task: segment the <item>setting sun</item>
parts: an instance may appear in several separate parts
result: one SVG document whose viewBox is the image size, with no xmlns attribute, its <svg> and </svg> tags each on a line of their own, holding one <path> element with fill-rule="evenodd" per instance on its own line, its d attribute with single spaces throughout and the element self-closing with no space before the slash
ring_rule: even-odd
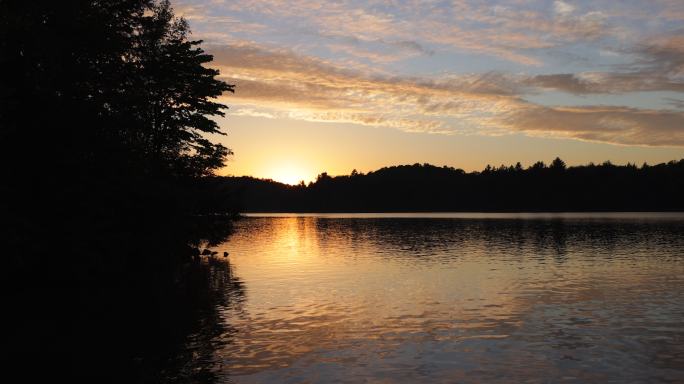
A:
<svg viewBox="0 0 684 384">
<path fill-rule="evenodd" d="M 288 163 L 280 164 L 271 169 L 268 177 L 276 181 L 287 184 L 294 185 L 298 184 L 301 181 L 308 182 L 315 178 L 315 175 L 308 171 L 302 166 L 298 164 Z"/>
</svg>

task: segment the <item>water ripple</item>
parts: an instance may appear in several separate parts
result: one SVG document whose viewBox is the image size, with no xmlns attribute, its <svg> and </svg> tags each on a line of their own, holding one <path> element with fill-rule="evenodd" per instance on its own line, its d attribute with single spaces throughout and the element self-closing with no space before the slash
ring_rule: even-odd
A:
<svg viewBox="0 0 684 384">
<path fill-rule="evenodd" d="M 244 283 L 244 298 L 239 306 L 221 305 L 224 330 L 210 359 L 221 381 L 242 383 L 361 382 L 491 382 L 603 382 L 684 382 L 684 219 L 678 215 L 644 215 L 508 217 L 455 217 L 451 216 L 409 217 L 308 216 L 254 217 L 239 221 L 234 236 L 215 250 L 230 252 L 231 272 Z"/>
</svg>

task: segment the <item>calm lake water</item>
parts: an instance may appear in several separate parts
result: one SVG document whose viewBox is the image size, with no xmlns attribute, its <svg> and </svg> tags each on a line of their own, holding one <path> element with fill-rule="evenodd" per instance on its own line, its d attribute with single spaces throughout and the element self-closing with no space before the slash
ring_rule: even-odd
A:
<svg viewBox="0 0 684 384">
<path fill-rule="evenodd" d="M 245 383 L 365 382 L 384 383 L 615 382 L 684 382 L 684 214 L 468 214 L 425 214 L 253 215 L 237 222 L 235 234 L 214 250 L 231 253 L 227 259 L 213 260 L 215 287 L 221 292 L 204 327 L 188 337 L 186 370 L 202 369 L 218 382 Z"/>
</svg>

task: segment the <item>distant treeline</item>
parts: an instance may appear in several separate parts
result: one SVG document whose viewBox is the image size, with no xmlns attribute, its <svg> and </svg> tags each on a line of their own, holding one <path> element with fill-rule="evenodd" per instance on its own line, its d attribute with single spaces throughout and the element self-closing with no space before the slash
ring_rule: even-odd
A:
<svg viewBox="0 0 684 384">
<path fill-rule="evenodd" d="M 481 172 L 468 172 L 451 167 L 439 167 L 428 164 L 418 164 L 387 167 L 365 174 L 354 171 L 351 175 L 331 177 L 325 173 L 320 174 L 315 182 L 295 186 L 249 177 L 226 177 L 213 180 L 220 188 L 222 194 L 238 204 L 237 209 L 243 212 L 338 212 L 461 211 L 684 211 L 684 159 L 656 165 L 615 165 L 609 162 L 570 167 L 557 157 L 549 166 L 540 161 L 525 169 L 520 163 L 511 166 L 487 167 Z"/>
</svg>

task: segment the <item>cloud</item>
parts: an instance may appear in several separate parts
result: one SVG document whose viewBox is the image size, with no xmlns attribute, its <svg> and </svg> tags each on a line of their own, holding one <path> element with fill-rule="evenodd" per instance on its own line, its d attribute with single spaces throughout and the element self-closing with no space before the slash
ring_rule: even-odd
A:
<svg viewBox="0 0 684 384">
<path fill-rule="evenodd" d="M 670 76 L 676 76 L 680 81 L 684 81 L 684 27 L 673 31 L 669 34 L 656 37 L 650 40 L 643 41 L 630 51 L 642 57 L 636 65 L 644 66 L 653 71 L 661 71 Z"/>
<path fill-rule="evenodd" d="M 492 56 L 524 65 L 539 66 L 544 63 L 532 50 L 549 48 L 586 39 L 594 40 L 607 34 L 610 30 L 603 13 L 596 11 L 581 13 L 567 3 L 558 1 L 554 5 L 559 12 L 552 18 L 541 10 L 519 5 L 506 6 L 454 1 L 451 5 L 439 2 L 403 3 L 346 1 L 322 4 L 313 0 L 275 1 L 252 0 L 243 2 L 225 2 L 201 6 L 189 1 L 180 2 L 177 7 L 194 22 L 245 35 L 262 36 L 279 31 L 289 34 L 298 31 L 320 37 L 310 39 L 309 44 L 333 46 L 340 52 L 380 62 L 393 62 L 392 55 L 381 57 L 382 53 L 369 54 L 366 45 L 383 44 L 392 49 L 410 53 L 404 59 L 420 53 L 430 55 L 435 50 L 458 51 Z"/>
<path fill-rule="evenodd" d="M 670 98 L 666 98 L 667 103 L 673 107 L 673 108 L 681 110 L 684 110 L 684 99 Z"/>
<path fill-rule="evenodd" d="M 336 53 L 344 53 L 344 54 L 367 60 L 373 63 L 387 63 L 399 61 L 410 57 L 429 52 L 418 45 L 415 47 L 400 44 L 405 42 L 389 43 L 381 42 L 386 45 L 395 49 L 379 49 L 373 46 L 363 47 L 358 45 L 342 44 L 329 44 L 327 48 Z"/>
<path fill-rule="evenodd" d="M 633 92 L 656 91 L 667 91 L 684 92 L 684 82 L 674 80 L 660 73 L 640 72 L 590 72 L 578 74 L 561 74 L 537 75 L 525 80 L 525 84 L 535 87 L 557 90 L 577 95 L 598 94 L 623 94 Z"/>
<path fill-rule="evenodd" d="M 519 4 L 508 6 L 498 5 L 493 7 L 480 5 L 473 5 L 467 2 L 459 3 L 458 11 L 453 14 L 459 28 L 454 31 L 452 19 L 441 20 L 437 28 L 432 28 L 440 38 L 454 40 L 454 44 L 458 44 L 456 38 L 466 42 L 460 47 L 497 56 L 504 59 L 529 65 L 540 65 L 541 61 L 533 56 L 529 50 L 554 48 L 583 41 L 591 42 L 615 33 L 603 11 L 576 12 L 576 8 L 565 2 L 557 1 L 553 4 L 554 11 L 550 16 L 543 11 L 543 7 L 535 6 L 529 7 Z"/>
<path fill-rule="evenodd" d="M 613 106 L 572 107 L 537 105 L 525 100 L 525 96 L 551 91 L 584 96 L 590 105 L 594 95 L 625 95 L 635 92 L 684 92 L 684 30 L 676 23 L 684 14 L 682 1 L 654 0 L 647 8 L 636 3 L 586 2 L 560 0 L 539 2 L 501 1 L 368 1 L 349 0 L 327 3 L 311 0 L 251 0 L 243 2 L 198 2 L 185 0 L 175 8 L 189 18 L 199 37 L 212 43 L 206 46 L 226 80 L 237 85 L 237 95 L 230 95 L 224 102 L 240 106 L 236 114 L 273 118 L 286 118 L 324 122 L 342 122 L 441 134 L 472 133 L 492 135 L 515 132 L 628 145 L 682 146 L 682 104 L 680 98 L 661 99 L 662 110 Z M 507 72 L 495 71 L 479 56 L 483 68 L 473 68 L 467 57 L 482 55 L 499 59 L 492 62 L 500 69 L 502 60 L 514 63 Z M 561 70 L 549 66 L 555 62 L 563 61 Z M 467 59 L 454 63 L 455 53 Z"/>
<path fill-rule="evenodd" d="M 556 14 L 560 15 L 564 17 L 572 13 L 575 9 L 575 7 L 563 1 L 558 0 L 554 2 L 554 9 L 556 13 Z"/>
<path fill-rule="evenodd" d="M 273 113 L 267 112 L 260 110 L 247 106 L 238 106 L 237 108 L 233 107 L 231 113 L 232 116 L 245 116 L 266 118 L 271 119 L 275 119 L 279 117 L 284 117 Z"/>
<path fill-rule="evenodd" d="M 231 41 L 235 39 L 233 32 L 238 31 L 241 33 L 258 34 L 269 30 L 268 26 L 264 24 L 256 22 L 249 22 L 242 20 L 238 17 L 231 15 L 215 14 L 209 4 L 205 3 L 189 3 L 183 2 L 174 5 L 174 13 L 177 17 L 181 17 L 190 22 L 193 27 L 204 26 L 209 28 L 201 28 L 201 31 L 194 31 L 193 37 L 209 41 Z"/>
<path fill-rule="evenodd" d="M 615 91 L 618 87 L 609 88 L 604 77 L 568 74 L 528 76 L 492 72 L 480 74 L 445 75 L 433 77 L 389 76 L 371 71 L 351 70 L 321 59 L 298 54 L 291 51 L 243 43 L 234 45 L 213 46 L 208 50 L 215 55 L 215 65 L 229 82 L 237 84 L 236 94 L 225 101 L 249 106 L 240 113 L 253 116 L 281 116 L 308 121 L 353 123 L 370 126 L 385 126 L 411 132 L 446 134 L 466 133 L 497 134 L 512 132 L 587 140 L 626 145 L 684 146 L 684 113 L 676 111 L 603 106 L 569 107 L 547 107 L 526 102 L 522 97 L 530 88 L 561 88 L 574 93 L 595 92 L 603 87 Z M 609 74 L 616 79 L 619 74 Z"/>
<path fill-rule="evenodd" d="M 663 36 L 641 42 L 625 52 L 639 57 L 631 64 L 619 66 L 625 69 L 611 72 L 586 72 L 578 74 L 554 74 L 533 76 L 525 80 L 525 84 L 534 87 L 557 90 L 574 94 L 620 94 L 632 92 L 655 91 L 665 91 L 684 92 L 684 34 L 671 36 Z M 684 33 L 684 29 L 679 32 Z"/>
<path fill-rule="evenodd" d="M 619 107 L 588 106 L 567 108 L 555 107 L 530 106 L 513 113 L 506 118 L 506 124 L 511 129 L 530 133 L 573 138 L 594 141 L 628 145 L 673 146 L 684 146 L 684 113 L 680 112 Z"/>
<path fill-rule="evenodd" d="M 679 21 L 684 20 L 684 3 L 679 0 L 661 0 L 662 10 L 658 16 L 663 19 Z"/>
</svg>

